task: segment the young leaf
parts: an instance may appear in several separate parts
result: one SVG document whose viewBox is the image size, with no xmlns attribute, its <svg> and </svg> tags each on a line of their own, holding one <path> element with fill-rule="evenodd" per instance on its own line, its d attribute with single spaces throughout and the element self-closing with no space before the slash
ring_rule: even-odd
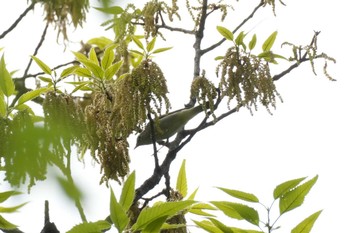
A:
<svg viewBox="0 0 350 233">
<path fill-rule="evenodd" d="M 232 41 L 233 41 L 233 33 L 229 30 L 226 28 L 222 26 L 217 26 L 217 29 L 220 34 L 226 39 Z"/>
<path fill-rule="evenodd" d="M 231 196 L 245 201 L 252 202 L 259 202 L 259 200 L 255 195 L 248 193 L 236 190 L 226 189 L 227 188 L 216 187 L 219 189 L 223 191 Z"/>
<path fill-rule="evenodd" d="M 154 37 L 147 45 L 146 50 L 147 48 L 147 52 L 151 52 L 154 48 L 156 40 L 156 37 Z"/>
<path fill-rule="evenodd" d="M 31 57 L 44 72 L 45 73 L 49 75 L 51 75 L 52 71 L 49 67 L 48 65 L 47 65 L 42 61 L 38 58 L 34 56 L 31 56 Z"/>
<path fill-rule="evenodd" d="M 124 210 L 124 211 L 128 211 L 131 206 L 132 205 L 135 193 L 135 171 L 131 173 L 127 179 L 124 184 L 120 198 L 120 203 Z"/>
<path fill-rule="evenodd" d="M 51 84 L 53 84 L 52 79 L 47 77 L 42 76 L 38 76 L 39 79 L 44 82 Z"/>
<path fill-rule="evenodd" d="M 156 54 L 159 53 L 164 52 L 173 48 L 174 47 L 163 47 L 165 48 L 161 48 L 155 49 L 152 53 L 152 54 Z"/>
<path fill-rule="evenodd" d="M 323 211 L 321 210 L 317 212 L 316 212 L 305 219 L 301 222 L 294 228 L 292 229 L 291 233 L 309 233 L 311 230 L 315 222 L 321 213 Z"/>
<path fill-rule="evenodd" d="M 40 88 L 32 91 L 29 91 L 20 96 L 17 102 L 17 105 L 15 106 L 18 106 L 39 96 L 49 90 L 47 87 L 42 87 L 44 88 Z"/>
<path fill-rule="evenodd" d="M 71 230 L 67 231 L 67 233 L 84 233 L 88 232 L 91 233 L 104 232 L 110 229 L 111 228 L 111 224 L 106 221 L 100 220 L 101 221 L 93 222 L 84 222 L 78 225 L 74 226 Z"/>
<path fill-rule="evenodd" d="M 113 41 L 106 37 L 102 37 L 104 36 L 101 37 L 93 38 L 87 41 L 88 44 L 95 45 L 102 50 L 107 46 L 113 43 Z"/>
<path fill-rule="evenodd" d="M 194 200 L 196 194 L 198 190 L 198 188 L 196 188 L 192 194 L 188 197 L 188 200 Z"/>
<path fill-rule="evenodd" d="M 211 203 L 213 204 L 225 214 L 230 217 L 233 218 L 240 220 L 244 219 L 245 220 L 257 226 L 259 225 L 259 215 L 257 211 L 249 206 L 238 203 L 229 202 L 223 201 L 212 201 Z"/>
<path fill-rule="evenodd" d="M 89 60 L 96 64 L 97 65 L 99 65 L 99 61 L 96 54 L 95 49 L 93 47 L 90 49 L 89 56 Z"/>
<path fill-rule="evenodd" d="M 20 208 L 27 204 L 28 203 L 23 203 L 21 204 L 16 206 L 10 207 L 1 207 L 0 205 L 0 212 L 3 213 L 11 213 L 15 212 Z"/>
<path fill-rule="evenodd" d="M 95 9 L 102 12 L 107 14 L 111 14 L 115 15 L 123 13 L 123 11 L 124 11 L 122 7 L 118 6 L 111 6 L 113 7 L 102 8 L 96 7 L 92 7 Z"/>
<path fill-rule="evenodd" d="M 211 203 L 214 205 L 226 215 L 229 217 L 240 220 L 244 219 L 241 216 L 234 207 L 231 202 L 223 201 L 212 201 Z"/>
<path fill-rule="evenodd" d="M 79 52 L 74 52 L 73 50 L 72 54 L 73 53 L 77 60 L 81 62 L 89 59 L 83 54 Z"/>
<path fill-rule="evenodd" d="M 110 201 L 110 217 L 112 221 L 115 225 L 119 232 L 123 232 L 123 231 L 129 222 L 129 220 L 128 216 L 124 210 L 122 205 L 119 203 L 117 201 L 114 194 L 113 190 L 111 188 Z"/>
<path fill-rule="evenodd" d="M 167 216 L 163 216 L 163 217 L 158 218 L 146 226 L 142 231 L 142 233 L 151 233 L 160 232 L 160 230 L 162 226 L 165 222 L 167 218 Z"/>
<path fill-rule="evenodd" d="M 187 194 L 187 185 L 186 168 L 186 160 L 183 160 L 183 161 L 178 174 L 176 187 L 177 191 L 179 191 L 184 198 Z"/>
<path fill-rule="evenodd" d="M 210 221 L 206 220 L 201 221 L 197 221 L 193 220 L 194 223 L 201 228 L 207 231 L 207 232 L 214 233 L 224 233 Z"/>
<path fill-rule="evenodd" d="M 141 212 L 135 224 L 133 225 L 132 229 L 136 231 L 144 229 L 148 226 L 147 225 L 151 224 L 158 219 L 162 219 L 165 217 L 173 216 L 174 215 L 178 212 L 185 209 L 194 203 L 196 203 L 194 201 L 186 200 L 185 201 L 171 202 L 165 202 L 149 208 L 144 208 Z"/>
<path fill-rule="evenodd" d="M 73 66 L 69 67 L 63 70 L 61 74 L 60 79 L 62 79 L 70 75 L 74 74 L 74 71 L 78 68 L 80 67 L 78 66 Z"/>
<path fill-rule="evenodd" d="M 14 94 L 15 94 L 15 85 L 11 76 L 6 67 L 4 56 L 5 55 L 2 55 L 0 63 L 0 92 L 2 91 L 4 95 L 8 97 Z"/>
<path fill-rule="evenodd" d="M 81 77 L 86 77 L 91 78 L 92 76 L 90 70 L 86 68 L 80 67 L 79 67 L 73 71 L 73 73 Z"/>
<path fill-rule="evenodd" d="M 306 177 L 302 177 L 302 178 L 295 179 L 284 182 L 280 184 L 274 189 L 273 196 L 275 200 L 282 196 L 283 195 L 287 192 L 290 191 L 295 188 L 298 184 L 304 180 L 305 180 Z"/>
<path fill-rule="evenodd" d="M 144 51 L 145 51 L 144 47 L 140 40 L 135 36 L 132 36 L 132 39 L 137 46 Z"/>
<path fill-rule="evenodd" d="M 115 55 L 113 50 L 116 46 L 114 45 L 107 47 L 103 55 L 101 63 L 102 68 L 105 70 L 112 64 L 115 58 Z"/>
<path fill-rule="evenodd" d="M 5 117 L 7 113 L 7 102 L 6 104 L 5 99 L 3 93 L 0 92 L 0 117 L 5 118 Z"/>
<path fill-rule="evenodd" d="M 226 233 L 232 233 L 230 232 L 234 233 L 232 232 L 234 231 L 227 226 L 218 220 L 214 218 L 208 218 L 211 222 L 223 232 Z"/>
<path fill-rule="evenodd" d="M 270 51 L 274 43 L 278 32 L 276 31 L 272 33 L 265 41 L 262 46 L 262 48 L 263 52 Z"/>
<path fill-rule="evenodd" d="M 0 203 L 4 202 L 5 201 L 12 196 L 18 195 L 23 193 L 16 191 L 7 191 L 5 192 L 0 193 Z"/>
<path fill-rule="evenodd" d="M 112 65 L 105 70 L 105 79 L 108 80 L 112 79 L 112 78 L 119 70 L 123 63 L 123 60 L 120 61 Z"/>
<path fill-rule="evenodd" d="M 237 46 L 241 45 L 245 48 L 246 46 L 243 41 L 246 35 L 242 30 L 235 40 L 236 45 L 239 45 Z"/>
<path fill-rule="evenodd" d="M 287 192 L 282 196 L 281 196 L 279 204 L 280 212 L 282 214 L 287 212 L 300 206 L 303 202 L 306 196 L 316 182 L 319 176 L 315 176 L 314 178 L 297 187 L 292 190 Z"/>
<path fill-rule="evenodd" d="M 81 61 L 86 68 L 91 71 L 95 78 L 103 79 L 102 78 L 104 77 L 104 72 L 100 66 L 93 62 L 89 60 L 83 60 L 85 61 Z"/>
<path fill-rule="evenodd" d="M 10 229 L 15 229 L 17 226 L 11 223 L 5 219 L 0 215 L 0 228 L 3 229 L 12 230 Z"/>
<path fill-rule="evenodd" d="M 249 41 L 249 45 L 248 45 L 250 50 L 253 50 L 256 44 L 257 40 L 256 34 L 254 34 L 250 42 Z"/>
</svg>

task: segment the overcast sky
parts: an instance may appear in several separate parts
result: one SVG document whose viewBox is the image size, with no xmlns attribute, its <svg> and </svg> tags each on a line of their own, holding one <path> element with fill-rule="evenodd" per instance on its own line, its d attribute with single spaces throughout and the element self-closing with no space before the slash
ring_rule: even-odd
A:
<svg viewBox="0 0 350 233">
<path fill-rule="evenodd" d="M 288 7 L 283 7 L 277 2 L 277 17 L 273 16 L 270 6 L 263 10 L 250 22 L 242 30 L 257 34 L 260 43 L 273 31 L 278 30 L 279 34 L 274 48 L 279 50 L 279 45 L 286 40 L 296 44 L 309 44 L 314 30 L 321 31 L 318 41 L 319 50 L 324 52 L 337 59 L 337 65 L 329 64 L 329 71 L 337 81 L 331 83 L 322 73 L 323 62 L 316 62 L 316 71 L 318 75 L 314 76 L 309 65 L 305 63 L 297 70 L 289 74 L 275 83 L 285 103 L 279 103 L 271 115 L 261 107 L 252 117 L 248 110 L 242 110 L 214 126 L 200 133 L 179 154 L 171 170 L 174 185 L 175 176 L 183 159 L 187 159 L 187 168 L 189 192 L 199 187 L 198 200 L 215 200 L 229 198 L 212 187 L 219 186 L 255 193 L 266 206 L 272 202 L 272 191 L 277 184 L 287 180 L 307 176 L 311 178 L 318 174 L 319 179 L 301 208 L 285 215 L 280 221 L 283 228 L 279 232 L 286 232 L 306 217 L 320 209 L 324 210 L 316 223 L 312 232 L 344 232 L 349 229 L 347 212 L 350 208 L 349 167 L 349 136 L 350 132 L 349 93 L 350 82 L 347 70 L 348 66 L 349 38 L 345 23 L 350 21 L 346 1 L 339 1 L 296 0 L 292 1 L 284 0 Z M 31 202 L 17 214 L 8 218 L 21 225 L 24 232 L 38 232 L 42 229 L 44 201 L 49 197 L 51 221 L 55 222 L 60 231 L 64 232 L 80 221 L 78 214 L 72 202 L 56 201 L 60 194 L 50 178 L 45 182 L 40 182 L 32 190 L 32 195 L 24 195 L 22 200 Z M 178 33 L 173 33 L 164 44 L 175 47 L 169 53 L 161 54 L 154 59 L 163 69 L 168 81 L 173 109 L 180 108 L 187 102 L 189 86 L 192 76 L 193 53 L 192 49 L 193 39 Z M 27 18 L 28 22 L 21 22 L 16 30 L 0 42 L 0 47 L 4 47 L 9 70 L 20 69 L 22 73 L 44 27 L 41 21 L 42 11 L 36 7 L 34 14 L 30 12 Z M 108 215 L 109 189 L 98 184 L 100 178 L 98 165 L 91 169 L 91 160 L 87 158 L 84 165 L 78 164 L 74 174 L 81 183 L 87 186 L 82 188 L 86 194 L 87 214 L 88 219 L 92 221 L 101 219 Z M 207 26 L 209 37 L 203 42 L 204 48 L 221 38 L 215 29 L 217 24 L 233 29 L 240 21 L 259 1 L 233 1 L 236 11 L 230 22 L 221 24 L 216 21 Z M 135 150 L 130 150 L 132 165 L 137 171 L 137 185 L 141 184 L 153 170 L 152 147 L 142 147 Z M 86 27 L 72 32 L 71 36 L 77 48 L 80 39 L 85 40 L 102 35 L 105 31 L 97 26 L 104 20 L 100 14 L 89 16 Z M 70 55 L 58 56 L 63 48 L 55 49 L 55 32 L 37 56 L 52 66 L 65 62 Z M 11 2 L 0 8 L 0 32 L 4 31 L 26 7 Z M 216 64 L 212 59 L 226 50 L 222 49 L 203 59 L 202 65 L 211 79 L 216 80 L 214 72 Z M 286 66 L 282 64 L 272 69 L 277 72 Z M 135 141 L 131 136 L 130 148 L 134 147 Z M 118 193 L 118 184 L 112 184 L 113 189 Z M 14 216 L 21 215 L 20 221 Z M 261 219 L 265 220 L 261 211 Z M 191 232 L 199 232 L 193 228 Z"/>
</svg>

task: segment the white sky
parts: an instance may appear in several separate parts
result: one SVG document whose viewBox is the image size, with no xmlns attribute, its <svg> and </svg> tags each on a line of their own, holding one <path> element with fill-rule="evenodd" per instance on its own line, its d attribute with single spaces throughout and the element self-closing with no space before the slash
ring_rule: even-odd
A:
<svg viewBox="0 0 350 233">
<path fill-rule="evenodd" d="M 274 49 L 287 40 L 296 44 L 308 44 L 312 37 L 314 30 L 321 31 L 318 41 L 319 49 L 338 59 L 336 65 L 329 64 L 329 71 L 338 82 L 329 82 L 322 72 L 323 63 L 316 61 L 316 70 L 319 76 L 314 76 L 309 65 L 305 64 L 276 83 L 285 103 L 278 104 L 271 117 L 262 107 L 252 117 L 247 110 L 243 110 L 212 127 L 198 134 L 179 154 L 172 167 L 172 183 L 175 184 L 175 176 L 183 159 L 187 159 L 187 168 L 189 192 L 199 187 L 198 200 L 211 200 L 230 199 L 212 187 L 219 186 L 255 193 L 266 206 L 272 202 L 272 191 L 276 185 L 287 180 L 307 176 L 311 178 L 318 173 L 319 179 L 307 197 L 303 206 L 285 215 L 279 222 L 283 228 L 277 232 L 287 232 L 301 220 L 320 209 L 324 210 L 317 221 L 312 232 L 345 232 L 348 228 L 346 212 L 350 207 L 348 199 L 350 195 L 348 160 L 350 150 L 348 141 L 350 129 L 349 92 L 350 83 L 346 69 L 347 55 L 349 51 L 347 30 L 344 23 L 349 21 L 346 1 L 339 1 L 296 0 L 292 1 L 284 0 L 288 7 L 283 7 L 277 4 L 277 18 L 273 16 L 269 7 L 261 11 L 243 30 L 257 34 L 260 43 L 274 30 L 280 31 Z M 50 216 L 61 232 L 67 231 L 80 220 L 73 203 L 62 201 L 56 184 L 50 178 L 31 189 L 33 195 L 23 195 L 22 200 L 31 202 L 19 212 L 8 218 L 21 225 L 21 229 L 26 232 L 39 232 L 43 225 L 44 199 L 50 199 Z M 193 39 L 174 32 L 163 45 L 175 47 L 168 54 L 161 54 L 154 59 L 163 69 L 168 81 L 173 109 L 181 108 L 187 101 L 189 85 L 192 77 L 193 52 L 192 47 Z M 42 11 L 37 7 L 34 14 L 30 13 L 17 29 L 0 42 L 0 47 L 4 47 L 6 59 L 10 70 L 19 69 L 21 75 L 44 27 L 41 21 Z M 99 186 L 99 167 L 91 167 L 91 160 L 87 157 L 85 165 L 78 164 L 73 174 L 82 185 L 83 190 L 86 194 L 86 213 L 89 220 L 94 221 L 101 219 L 108 215 L 109 190 L 103 186 Z M 149 156 L 152 152 L 150 147 L 141 147 L 135 150 L 130 150 L 133 168 L 137 170 L 137 184 L 141 184 L 153 170 L 153 159 Z M 60 56 L 62 48 L 56 49 L 55 32 L 45 44 L 37 56 L 53 67 L 71 59 L 70 54 Z M 97 27 L 104 19 L 99 15 L 89 16 L 86 26 L 70 34 L 73 41 L 77 42 L 102 35 L 103 29 Z M 0 32 L 4 31 L 25 8 L 23 0 L 23 5 L 9 4 L 0 8 Z M 242 12 L 247 13 L 259 1 L 242 1 L 237 3 L 233 1 L 236 6 L 235 15 L 230 22 L 220 24 L 232 29 L 240 22 Z M 224 50 L 204 58 L 201 66 L 207 70 L 207 76 L 215 80 L 214 70 L 216 63 L 211 59 L 224 51 Z M 209 37 L 203 43 L 204 47 L 221 38 L 215 29 L 217 21 L 207 27 Z M 120 187 L 116 184 L 111 184 L 117 194 Z M 130 148 L 134 147 L 134 141 L 131 137 Z M 261 219 L 265 220 L 263 212 L 260 212 Z M 276 72 L 283 67 L 275 66 Z M 5 190 L 5 185 L 1 185 L 1 191 Z M 33 66 L 32 73 L 37 72 Z M 199 230 L 191 229 L 193 233 Z"/>
</svg>

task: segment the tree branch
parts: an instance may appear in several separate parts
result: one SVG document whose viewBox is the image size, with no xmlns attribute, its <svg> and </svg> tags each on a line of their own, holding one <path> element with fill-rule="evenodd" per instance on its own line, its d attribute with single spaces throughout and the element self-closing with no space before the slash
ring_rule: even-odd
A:
<svg viewBox="0 0 350 233">
<path fill-rule="evenodd" d="M 32 2 L 18 18 L 11 26 L 0 35 L 0 39 L 4 38 L 7 34 L 13 30 L 18 24 L 26 15 L 29 11 L 33 9 L 35 4 L 36 4 L 36 1 L 32 1 Z"/>
<path fill-rule="evenodd" d="M 263 1 L 261 1 L 259 5 L 256 6 L 249 16 L 242 21 L 232 32 L 234 34 L 249 20 L 254 16 L 258 9 L 264 5 Z M 226 41 L 225 37 L 218 42 L 205 49 L 204 49 L 201 51 L 202 55 L 216 48 L 222 44 L 222 43 Z"/>
</svg>

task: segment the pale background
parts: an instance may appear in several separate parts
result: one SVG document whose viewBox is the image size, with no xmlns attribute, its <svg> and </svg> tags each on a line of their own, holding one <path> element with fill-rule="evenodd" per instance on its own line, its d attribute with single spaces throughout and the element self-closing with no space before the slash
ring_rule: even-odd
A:
<svg viewBox="0 0 350 233">
<path fill-rule="evenodd" d="M 321 31 L 318 41 L 319 50 L 324 52 L 337 59 L 337 65 L 329 64 L 329 71 L 338 82 L 331 82 L 322 74 L 323 62 L 316 62 L 316 69 L 318 76 L 314 76 L 309 65 L 305 63 L 299 68 L 276 83 L 285 103 L 279 103 L 271 116 L 261 107 L 253 116 L 245 109 L 212 127 L 198 134 L 186 148 L 180 152 L 171 169 L 173 185 L 182 160 L 186 158 L 189 189 L 190 192 L 199 187 L 197 200 L 230 200 L 228 196 L 220 193 L 214 186 L 221 186 L 253 193 L 259 197 L 261 202 L 268 206 L 273 201 L 272 192 L 276 185 L 287 180 L 307 176 L 311 178 L 318 173 L 319 179 L 307 197 L 303 206 L 287 214 L 278 221 L 283 228 L 277 232 L 287 232 L 304 218 L 321 209 L 324 210 L 317 221 L 312 232 L 349 232 L 347 212 L 350 208 L 349 165 L 347 158 L 350 152 L 348 140 L 350 131 L 349 92 L 350 83 L 347 67 L 349 49 L 347 23 L 349 19 L 346 1 L 286 0 L 287 8 L 276 2 L 277 17 L 273 16 L 270 6 L 264 9 L 248 24 L 241 30 L 250 31 L 249 39 L 256 32 L 260 44 L 274 29 L 279 32 L 274 48 L 282 53 L 287 50 L 280 50 L 279 45 L 287 40 L 296 44 L 308 44 L 313 36 L 313 30 Z M 72 202 L 61 199 L 62 193 L 53 177 L 55 173 L 52 170 L 47 181 L 38 183 L 32 190 L 30 195 L 25 194 L 12 202 L 17 204 L 21 201 L 30 201 L 18 214 L 4 216 L 21 225 L 20 229 L 26 232 L 39 232 L 43 226 L 44 199 L 50 200 L 50 218 L 63 233 L 81 220 Z M 157 56 L 154 60 L 162 67 L 168 81 L 173 109 L 181 108 L 188 100 L 193 65 L 193 39 L 178 33 L 170 34 L 166 43 L 161 42 L 158 46 L 174 46 L 173 50 Z M 41 35 L 44 25 L 42 21 L 42 10 L 36 7 L 13 32 L 0 42 L 0 46 L 4 49 L 9 70 L 24 69 Z M 108 215 L 109 189 L 104 186 L 99 186 L 99 167 L 87 156 L 84 164 L 78 163 L 73 172 L 73 176 L 80 185 L 85 194 L 83 202 L 88 220 L 95 221 L 103 218 Z M 84 28 L 69 33 L 71 41 L 76 42 L 67 51 L 77 49 L 80 41 L 103 35 L 113 36 L 98 25 L 105 20 L 103 15 L 91 10 Z M 236 10 L 231 20 L 224 24 L 216 21 L 207 26 L 209 36 L 203 43 L 204 48 L 222 37 L 214 30 L 217 24 L 233 29 L 260 1 L 232 1 Z M 150 147 L 141 147 L 135 150 L 131 149 L 132 168 L 137 170 L 137 185 L 141 184 L 151 173 L 153 169 L 152 151 Z M 60 56 L 64 49 L 55 45 L 56 35 L 51 28 L 51 34 L 37 56 L 53 67 L 73 58 L 70 53 Z M 0 32 L 4 32 L 25 8 L 25 2 L 6 1 L 6 5 L 0 8 Z M 208 77 L 215 81 L 214 69 L 217 63 L 212 58 L 226 51 L 222 49 L 203 59 L 201 68 L 206 69 Z M 277 73 L 286 66 L 282 63 L 274 68 Z M 1 191 L 8 190 L 7 184 L 2 183 L 0 187 Z M 130 137 L 130 148 L 134 148 L 135 138 Z M 117 194 L 120 188 L 116 183 L 111 184 Z M 34 64 L 30 74 L 38 71 Z M 265 220 L 263 212 L 260 212 L 261 220 Z M 191 232 L 200 232 L 196 228 L 191 228 Z M 184 22 L 185 27 L 190 29 L 189 23 Z M 234 220 L 227 225 L 237 225 Z M 90 5 L 97 6 L 94 0 Z M 260 206 L 255 207 L 262 210 Z"/>
</svg>

